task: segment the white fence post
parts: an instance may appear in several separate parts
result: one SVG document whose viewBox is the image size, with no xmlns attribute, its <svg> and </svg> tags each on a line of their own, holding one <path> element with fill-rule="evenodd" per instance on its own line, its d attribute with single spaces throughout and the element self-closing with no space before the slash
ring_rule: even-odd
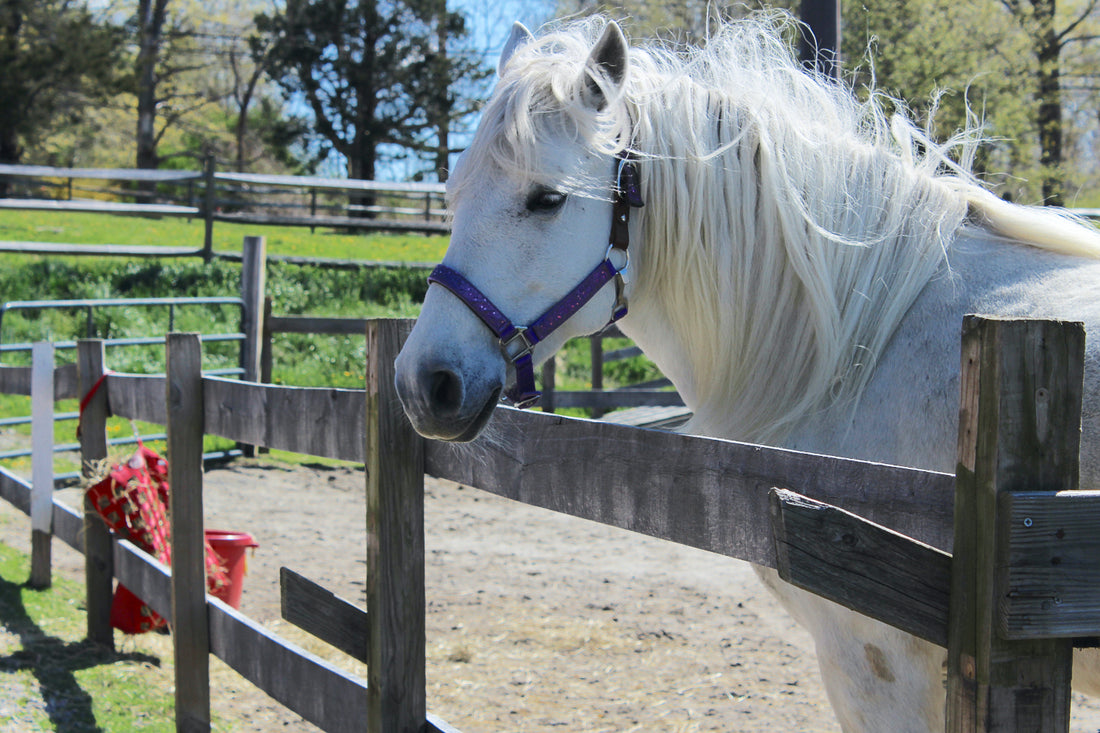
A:
<svg viewBox="0 0 1100 733">
<path fill-rule="evenodd" d="M 32 484 L 31 509 L 32 543 L 30 585 L 36 588 L 45 588 L 51 585 L 52 506 L 54 477 L 53 468 L 54 426 L 54 348 L 51 342 L 37 342 L 32 345 L 32 369 L 31 390 L 32 412 Z"/>
</svg>

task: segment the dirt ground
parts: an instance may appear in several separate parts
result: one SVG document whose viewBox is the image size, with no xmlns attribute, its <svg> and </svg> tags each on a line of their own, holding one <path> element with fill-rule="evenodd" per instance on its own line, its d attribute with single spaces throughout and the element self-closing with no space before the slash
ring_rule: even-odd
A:
<svg viewBox="0 0 1100 733">
<path fill-rule="evenodd" d="M 429 480 L 426 492 L 426 544 L 428 709 L 463 732 L 608 731 L 794 731 L 832 733 L 839 730 L 829 711 L 808 635 L 788 620 L 745 563 L 525 506 L 447 482 Z M 241 460 L 206 473 L 204 496 L 208 528 L 249 531 L 258 541 L 245 582 L 242 610 L 289 639 L 363 677 L 363 666 L 280 620 L 278 569 L 284 564 L 361 606 L 365 601 L 365 527 L 364 478 L 362 470 Z M 239 731 L 317 731 L 216 661 L 213 707 Z M 0 521 L 0 540 L 25 550 L 30 523 L 5 504 L 0 513 L 16 521 Z M 1075 701 L 1075 733 L 1100 731 L 1100 704 L 1082 699 Z M 80 556 L 55 542 L 55 563 L 60 571 L 80 578 Z M 75 503 L 78 492 L 69 489 L 62 496 Z"/>
</svg>

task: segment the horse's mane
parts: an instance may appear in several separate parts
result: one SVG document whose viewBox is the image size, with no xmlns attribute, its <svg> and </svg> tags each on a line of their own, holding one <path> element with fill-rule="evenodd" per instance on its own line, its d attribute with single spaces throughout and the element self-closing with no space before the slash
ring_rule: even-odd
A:
<svg viewBox="0 0 1100 733">
<path fill-rule="evenodd" d="M 584 63 L 607 21 L 599 18 L 570 22 L 520 48 L 508 62 L 477 133 L 451 183 L 451 196 L 462 196 L 477 171 L 496 169 L 520 182 L 540 179 L 539 141 L 564 133 L 607 155 L 627 147 L 638 160 L 646 208 L 642 211 L 645 240 L 634 266 L 635 301 L 655 304 L 679 338 L 691 368 L 699 431 L 762 441 L 779 440 L 800 420 L 833 401 L 856 399 L 872 373 L 874 362 L 922 288 L 945 264 L 956 233 L 968 223 L 1052 250 L 1100 258 L 1100 234 L 1063 217 L 1002 202 L 975 182 L 968 166 L 981 137 L 971 128 L 940 144 L 901 112 L 886 114 L 883 97 L 871 91 L 862 101 L 840 84 L 805 72 L 785 42 L 794 21 L 772 12 L 718 30 L 703 49 L 676 52 L 657 47 L 631 48 L 627 80 L 620 92 L 607 84 L 608 102 L 597 111 L 585 98 Z M 606 197 L 607 181 L 554 180 L 552 184 Z M 705 405 L 722 406 L 721 416 L 706 417 Z"/>
</svg>

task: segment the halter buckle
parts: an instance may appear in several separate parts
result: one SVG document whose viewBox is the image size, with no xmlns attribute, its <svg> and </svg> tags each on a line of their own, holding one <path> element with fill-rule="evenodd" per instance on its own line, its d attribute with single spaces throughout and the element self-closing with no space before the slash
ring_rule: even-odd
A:
<svg viewBox="0 0 1100 733">
<path fill-rule="evenodd" d="M 609 262 L 616 272 L 617 277 L 624 283 L 629 283 L 629 273 L 630 255 L 629 250 L 610 244 L 605 254 L 605 259 Z M 621 268 L 612 256 L 614 254 L 621 255 L 622 265 Z"/>
<path fill-rule="evenodd" d="M 500 338 L 500 348 L 505 357 L 514 363 L 521 358 L 532 353 L 535 345 L 529 338 L 527 334 L 528 327 L 516 327 L 515 333 L 507 338 Z M 518 341 L 523 342 L 515 353 L 511 352 L 512 346 Z"/>
</svg>

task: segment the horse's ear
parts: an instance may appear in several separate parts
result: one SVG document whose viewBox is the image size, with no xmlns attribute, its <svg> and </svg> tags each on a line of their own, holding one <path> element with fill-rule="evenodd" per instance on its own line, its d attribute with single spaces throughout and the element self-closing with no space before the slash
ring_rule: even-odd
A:
<svg viewBox="0 0 1100 733">
<path fill-rule="evenodd" d="M 614 89 L 621 87 L 625 80 L 628 67 L 628 47 L 624 34 L 617 23 L 609 22 L 591 52 L 584 71 L 585 91 L 585 100 L 591 106 L 600 110 L 607 104 L 607 92 L 613 91 L 600 84 L 601 79 L 606 83 L 610 82 Z"/>
<path fill-rule="evenodd" d="M 502 76 L 505 67 L 512 56 L 517 49 L 534 39 L 533 35 L 520 21 L 515 21 L 512 27 L 510 35 L 504 46 L 497 67 L 498 76 Z"/>
</svg>

